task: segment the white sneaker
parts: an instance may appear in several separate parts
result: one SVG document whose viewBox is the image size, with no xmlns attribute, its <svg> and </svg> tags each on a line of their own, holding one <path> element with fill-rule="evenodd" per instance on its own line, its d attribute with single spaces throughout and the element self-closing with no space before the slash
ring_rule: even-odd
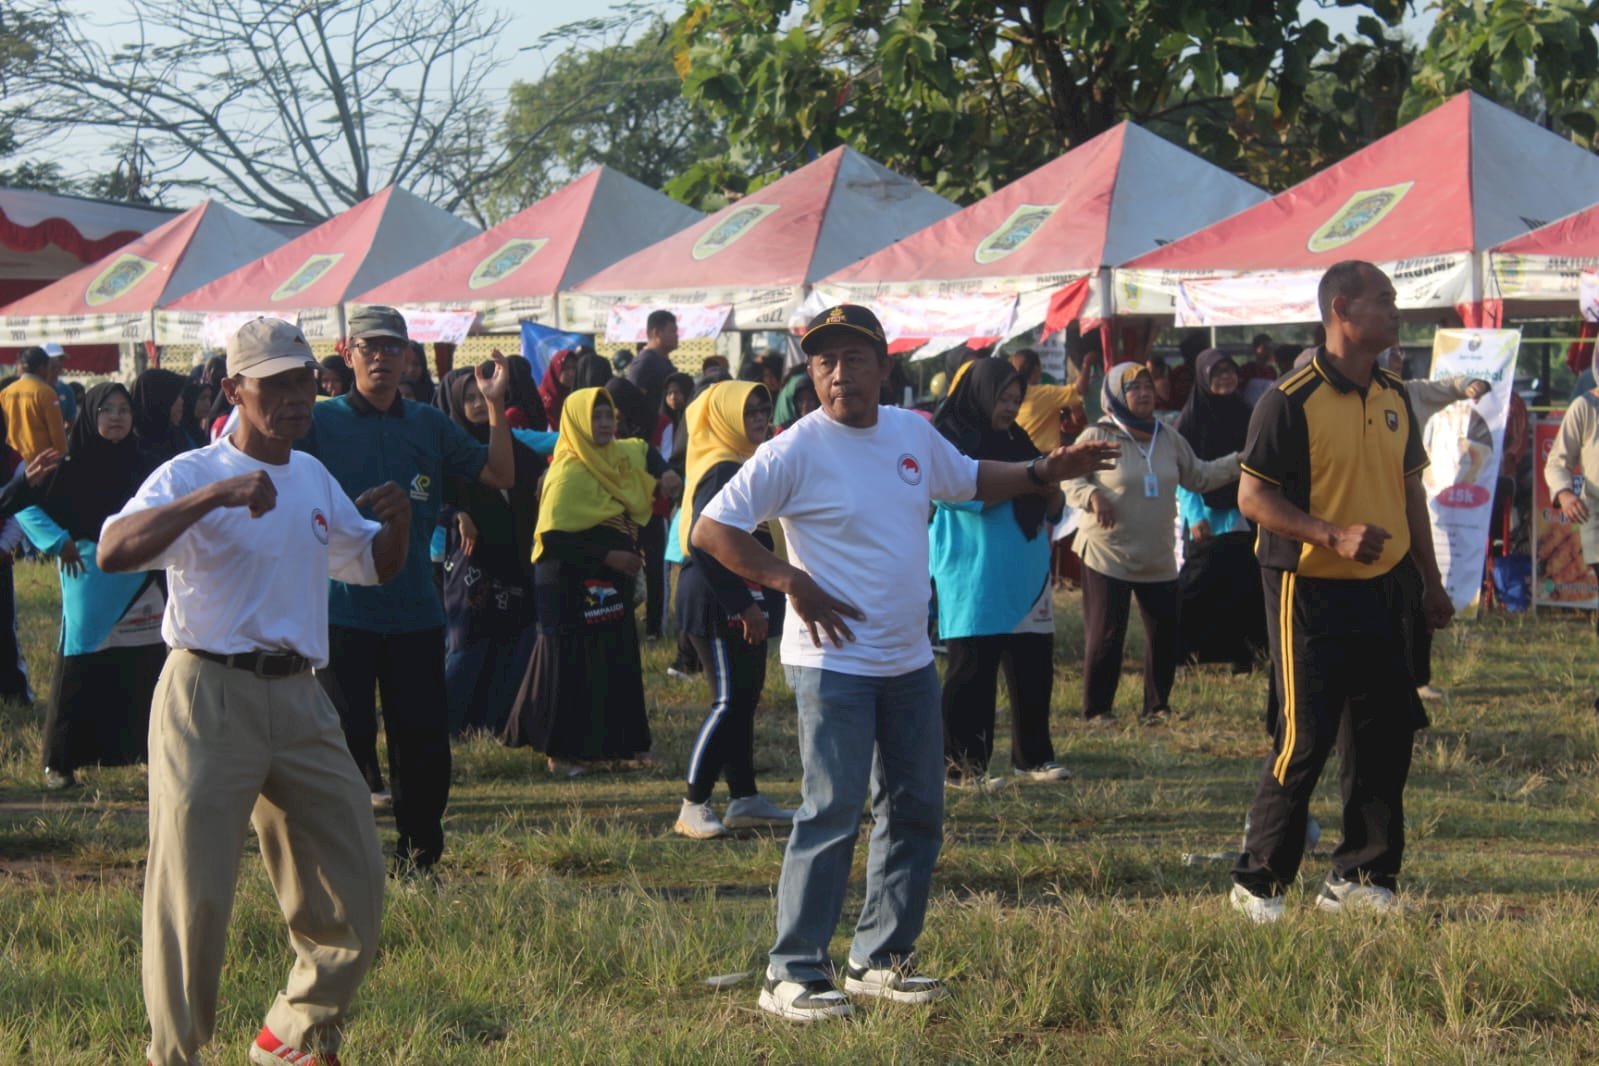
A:
<svg viewBox="0 0 1599 1066">
<path fill-rule="evenodd" d="M 1359 912 L 1373 914 L 1389 914 L 1402 912 L 1402 905 L 1393 891 L 1385 887 L 1348 880 L 1330 875 L 1316 898 L 1316 908 L 1331 912 Z"/>
<path fill-rule="evenodd" d="M 725 835 L 727 828 L 708 802 L 695 804 L 685 798 L 673 830 L 680 835 L 694 839 L 712 839 Z"/>
<path fill-rule="evenodd" d="M 837 990 L 833 982 L 824 978 L 806 982 L 780 980 L 768 974 L 757 1004 L 764 1011 L 794 1021 L 809 1022 L 835 1017 L 848 1017 L 854 1012 L 846 996 Z"/>
<path fill-rule="evenodd" d="M 946 787 L 964 791 L 975 791 L 985 793 L 995 791 L 1006 782 L 1003 778 L 998 776 L 982 775 L 964 775 L 957 778 L 946 777 Z"/>
<path fill-rule="evenodd" d="M 1280 895 L 1269 897 L 1260 897 L 1242 885 L 1235 883 L 1231 891 L 1230 900 L 1233 909 L 1243 914 L 1254 924 L 1271 924 L 1280 920 L 1284 912 L 1284 897 Z"/>
<path fill-rule="evenodd" d="M 383 790 L 371 793 L 371 807 L 376 811 L 391 810 L 393 805 L 392 794 L 387 788 Z"/>
<path fill-rule="evenodd" d="M 733 799 L 729 802 L 721 823 L 729 829 L 739 829 L 769 826 L 791 826 L 795 812 L 778 807 L 763 795 L 758 793 L 751 796 Z"/>
<path fill-rule="evenodd" d="M 1444 692 L 1430 684 L 1418 686 L 1416 690 L 1418 697 L 1424 701 L 1439 701 L 1445 698 Z"/>
<path fill-rule="evenodd" d="M 946 996 L 948 989 L 939 979 L 916 973 L 912 968 L 873 968 L 850 959 L 846 971 L 845 988 L 848 993 L 883 999 L 893 1002 L 917 1004 L 931 1002 Z"/>
<path fill-rule="evenodd" d="M 1051 761 L 1030 769 L 1014 771 L 1017 776 L 1036 781 L 1058 781 L 1071 779 L 1072 775 L 1070 770 L 1057 762 Z"/>
</svg>

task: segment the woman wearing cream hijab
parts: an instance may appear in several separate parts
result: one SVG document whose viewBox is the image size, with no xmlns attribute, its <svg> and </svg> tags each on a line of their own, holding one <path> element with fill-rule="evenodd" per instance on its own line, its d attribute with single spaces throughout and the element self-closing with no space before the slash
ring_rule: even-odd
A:
<svg viewBox="0 0 1599 1066">
<path fill-rule="evenodd" d="M 643 440 L 616 440 L 616 408 L 604 389 L 588 388 L 573 392 L 562 404 L 560 437 L 544 480 L 533 549 L 537 630 L 534 650 L 503 738 L 511 746 L 530 745 L 546 755 L 552 773 L 579 777 L 586 762 L 626 760 L 648 763 L 651 741 L 645 708 L 638 640 L 634 619 L 634 579 L 643 563 L 638 547 L 639 528 L 649 519 L 656 482 Z"/>
<path fill-rule="evenodd" d="M 772 413 L 772 397 L 762 384 L 738 381 L 714 384 L 693 401 L 683 418 L 687 433 L 686 481 L 678 532 L 688 560 L 679 578 L 677 598 L 678 621 L 705 667 L 714 700 L 695 738 L 688 765 L 686 794 L 674 830 L 695 840 L 722 836 L 727 829 L 789 824 L 794 812 L 779 809 L 757 791 L 754 772 L 753 717 L 765 682 L 768 606 L 779 594 L 744 581 L 689 543 L 694 520 L 766 438 Z M 708 802 L 719 778 L 725 776 L 732 799 L 721 819 Z M 755 531 L 756 539 L 770 549 L 772 540 L 764 527 Z"/>
</svg>

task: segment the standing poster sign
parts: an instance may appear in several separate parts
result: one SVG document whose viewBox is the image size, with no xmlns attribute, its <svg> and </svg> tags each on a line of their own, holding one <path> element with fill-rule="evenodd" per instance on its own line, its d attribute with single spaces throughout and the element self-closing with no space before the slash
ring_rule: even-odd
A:
<svg viewBox="0 0 1599 1066">
<path fill-rule="evenodd" d="M 1434 415 L 1424 427 L 1423 438 L 1430 464 L 1422 479 L 1428 495 L 1434 543 L 1439 569 L 1457 614 L 1471 617 L 1481 585 L 1520 334 L 1517 330 L 1462 329 L 1437 331 L 1430 374 L 1434 379 L 1462 377 L 1490 382 L 1491 391 L 1476 401 L 1460 400 Z"/>
<path fill-rule="evenodd" d="M 1533 605 L 1591 609 L 1599 606 L 1599 585 L 1583 559 L 1579 531 L 1552 502 L 1542 471 L 1560 429 L 1561 415 L 1557 413 L 1538 419 L 1534 426 L 1533 545 L 1534 556 Z"/>
</svg>

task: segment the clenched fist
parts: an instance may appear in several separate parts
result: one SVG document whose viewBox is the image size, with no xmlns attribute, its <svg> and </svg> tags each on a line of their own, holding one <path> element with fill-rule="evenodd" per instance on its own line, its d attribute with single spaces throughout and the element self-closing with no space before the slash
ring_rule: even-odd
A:
<svg viewBox="0 0 1599 1066">
<path fill-rule="evenodd" d="M 401 522 L 409 523 L 411 511 L 409 498 L 405 491 L 397 483 L 390 481 L 366 491 L 354 501 L 357 508 L 368 508 L 376 520 L 385 524 Z"/>
</svg>

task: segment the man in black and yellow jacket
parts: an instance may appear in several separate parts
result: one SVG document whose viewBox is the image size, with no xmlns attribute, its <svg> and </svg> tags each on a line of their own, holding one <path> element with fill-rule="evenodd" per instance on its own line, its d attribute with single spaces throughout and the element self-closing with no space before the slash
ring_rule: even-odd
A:
<svg viewBox="0 0 1599 1066">
<path fill-rule="evenodd" d="M 1319 303 L 1328 338 L 1308 365 L 1284 377 L 1255 407 L 1241 464 L 1239 509 L 1257 525 L 1274 677 L 1281 708 L 1273 727 L 1274 739 L 1250 812 L 1243 852 L 1234 871 L 1233 906 L 1258 923 L 1281 917 L 1284 889 L 1295 879 L 1303 854 L 1310 798 L 1331 749 L 1340 747 L 1344 832 L 1316 906 L 1329 910 L 1391 910 L 1403 849 L 1403 792 L 1411 761 L 1414 732 L 1425 725 L 1405 649 L 1403 594 L 1395 568 L 1415 565 L 1423 576 L 1426 620 L 1434 629 L 1448 625 L 1453 611 L 1438 574 L 1421 471 L 1427 466 L 1417 421 L 1400 380 L 1376 364 L 1381 353 L 1398 340 L 1394 287 L 1383 272 L 1367 262 L 1345 261 L 1330 267 L 1319 284 Z"/>
</svg>

